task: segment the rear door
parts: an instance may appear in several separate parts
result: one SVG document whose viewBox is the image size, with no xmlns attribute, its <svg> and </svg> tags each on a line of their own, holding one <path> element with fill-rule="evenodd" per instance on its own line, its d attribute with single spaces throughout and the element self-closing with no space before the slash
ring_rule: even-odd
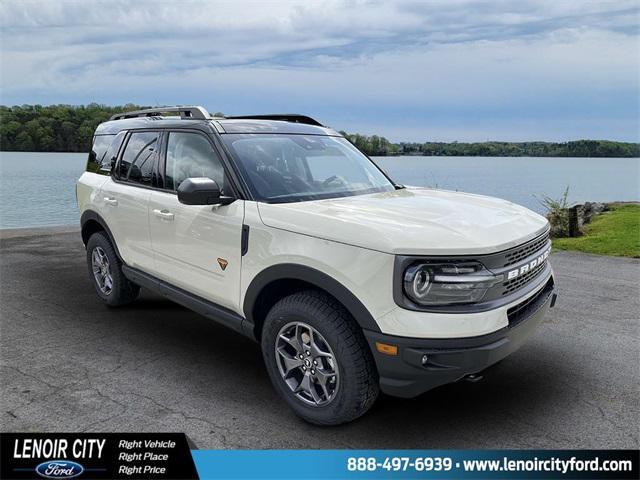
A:
<svg viewBox="0 0 640 480">
<path fill-rule="evenodd" d="M 181 204 L 178 200 L 176 191 L 181 182 L 191 177 L 208 177 L 216 181 L 225 195 L 233 195 L 232 185 L 220 157 L 207 135 L 194 131 L 170 131 L 165 134 L 163 160 L 159 164 L 164 189 L 152 191 L 149 203 L 151 241 L 159 277 L 174 285 L 220 305 L 239 312 L 239 295 L 241 260 L 241 239 L 244 216 L 244 200 L 237 200 L 226 206 L 217 205 L 199 206 Z"/>
<path fill-rule="evenodd" d="M 113 235 L 121 255 L 127 265 L 149 272 L 153 271 L 155 266 L 150 240 L 148 203 L 154 182 L 154 175 L 158 155 L 159 131 L 145 131 L 131 131 L 125 140 L 125 145 L 116 164 L 115 169 L 108 181 L 102 187 L 98 201 L 102 203 L 102 214 Z"/>
</svg>

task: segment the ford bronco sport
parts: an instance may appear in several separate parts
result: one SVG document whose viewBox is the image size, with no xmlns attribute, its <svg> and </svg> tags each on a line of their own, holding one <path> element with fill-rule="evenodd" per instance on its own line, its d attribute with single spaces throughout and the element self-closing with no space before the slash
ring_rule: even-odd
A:
<svg viewBox="0 0 640 480">
<path fill-rule="evenodd" d="M 100 300 L 113 307 L 132 303 L 143 286 L 260 342 L 266 367 L 275 389 L 300 417 L 317 424 L 337 424 L 356 419 L 370 408 L 380 392 L 410 398 L 443 384 L 476 375 L 517 349 L 533 331 L 555 300 L 553 273 L 547 257 L 550 251 L 549 226 L 545 218 L 513 203 L 478 195 L 398 185 L 340 134 L 303 115 L 266 115 L 214 118 L 201 107 L 172 107 L 119 114 L 97 127 L 86 170 L 77 183 L 82 238 L 86 247 L 89 272 Z"/>
</svg>

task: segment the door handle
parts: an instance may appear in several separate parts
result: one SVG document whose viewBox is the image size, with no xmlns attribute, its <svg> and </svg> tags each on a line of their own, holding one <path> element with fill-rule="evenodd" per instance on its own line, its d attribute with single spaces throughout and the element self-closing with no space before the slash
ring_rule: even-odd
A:
<svg viewBox="0 0 640 480">
<path fill-rule="evenodd" d="M 104 201 L 107 205 L 116 206 L 118 205 L 118 202 L 116 198 L 110 197 L 104 197 Z"/>
<path fill-rule="evenodd" d="M 174 214 L 168 211 L 169 210 L 164 210 L 154 209 L 153 212 L 156 216 L 160 218 L 165 220 L 172 221 L 174 218 Z"/>
</svg>

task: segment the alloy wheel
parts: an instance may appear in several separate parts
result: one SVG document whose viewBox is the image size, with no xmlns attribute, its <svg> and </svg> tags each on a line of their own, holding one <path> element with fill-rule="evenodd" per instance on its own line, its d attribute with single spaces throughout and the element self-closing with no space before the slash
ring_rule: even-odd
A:
<svg viewBox="0 0 640 480">
<path fill-rule="evenodd" d="M 113 288 L 113 279 L 108 258 L 105 252 L 101 247 L 98 246 L 94 248 L 92 255 L 92 269 L 94 277 L 100 291 L 106 295 L 110 294 Z"/>
<path fill-rule="evenodd" d="M 282 378 L 293 393 L 303 402 L 316 407 L 323 406 L 331 402 L 335 397 L 339 387 L 339 374 L 337 361 L 328 343 L 316 329 L 302 322 L 291 322 L 282 327 L 278 334 L 275 347 L 276 361 Z"/>
</svg>

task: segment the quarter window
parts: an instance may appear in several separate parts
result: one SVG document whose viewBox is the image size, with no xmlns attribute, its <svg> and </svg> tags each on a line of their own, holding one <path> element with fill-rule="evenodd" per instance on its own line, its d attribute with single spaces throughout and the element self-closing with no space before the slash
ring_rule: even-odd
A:
<svg viewBox="0 0 640 480">
<path fill-rule="evenodd" d="M 203 135 L 187 132 L 170 132 L 167 143 L 165 175 L 165 188 L 176 191 L 181 182 L 188 178 L 201 177 L 207 177 L 217 182 L 223 194 L 228 186 L 226 175 L 221 161 L 209 142 Z"/>
<path fill-rule="evenodd" d="M 92 148 L 89 157 L 86 170 L 89 172 L 98 173 L 105 175 L 109 174 L 116 159 L 117 154 L 126 132 L 122 131 L 116 135 L 98 135 L 94 136 Z"/>
<path fill-rule="evenodd" d="M 151 185 L 158 140 L 158 132 L 135 132 L 131 134 L 119 164 L 118 172 L 120 179 L 143 184 L 144 185 Z"/>
</svg>

